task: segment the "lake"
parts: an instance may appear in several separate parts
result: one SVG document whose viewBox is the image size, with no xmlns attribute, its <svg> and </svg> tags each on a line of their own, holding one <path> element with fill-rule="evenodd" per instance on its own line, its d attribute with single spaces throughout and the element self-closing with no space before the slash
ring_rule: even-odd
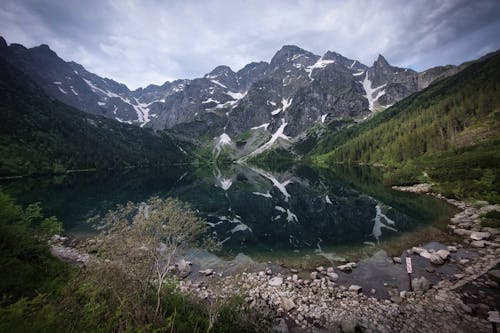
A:
<svg viewBox="0 0 500 333">
<path fill-rule="evenodd" d="M 23 204 L 40 201 L 47 214 L 57 216 L 64 224 L 66 232 L 83 238 L 96 232 L 87 222 L 89 218 L 128 201 L 141 202 L 152 196 L 174 197 L 187 202 L 207 221 L 210 231 L 222 245 L 219 256 L 230 258 L 242 253 L 257 261 L 278 260 L 310 260 L 315 257 L 338 255 L 360 259 L 381 248 L 396 255 L 402 250 L 416 244 L 437 239 L 454 210 L 442 201 L 429 196 L 397 192 L 383 185 L 381 171 L 377 168 L 340 166 L 331 170 L 318 169 L 306 165 L 296 164 L 272 170 L 251 166 L 235 164 L 223 166 L 209 166 L 185 169 L 181 168 L 138 170 L 116 173 L 78 173 L 48 178 L 30 178 L 0 182 L 1 189 L 17 198 Z"/>
</svg>

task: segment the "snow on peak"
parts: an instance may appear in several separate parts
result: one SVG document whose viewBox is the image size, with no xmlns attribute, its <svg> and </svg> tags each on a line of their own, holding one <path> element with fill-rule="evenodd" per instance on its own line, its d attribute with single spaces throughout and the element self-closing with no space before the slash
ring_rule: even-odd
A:
<svg viewBox="0 0 500 333">
<path fill-rule="evenodd" d="M 305 69 L 309 74 L 309 78 L 312 79 L 312 73 L 314 69 L 318 69 L 323 68 L 331 64 L 335 63 L 335 60 L 324 60 L 322 56 L 316 63 L 310 66 L 309 66 Z"/>
<path fill-rule="evenodd" d="M 326 118 L 328 114 L 323 114 L 321 117 L 321 123 L 325 123 Z"/>
<path fill-rule="evenodd" d="M 286 110 L 291 104 L 293 100 L 292 96 L 291 98 L 287 99 L 283 98 L 281 102 L 282 103 L 282 107 L 275 110 L 270 113 L 273 115 L 273 116 L 278 114 L 281 112 Z"/>
<path fill-rule="evenodd" d="M 214 79 L 210 80 L 211 82 L 220 86 L 226 89 L 227 89 L 227 86 L 223 85 L 223 84 L 216 80 L 212 80 Z"/>
<path fill-rule="evenodd" d="M 364 74 L 366 72 L 362 71 L 360 72 L 351 74 L 354 76 L 359 76 Z"/>
</svg>

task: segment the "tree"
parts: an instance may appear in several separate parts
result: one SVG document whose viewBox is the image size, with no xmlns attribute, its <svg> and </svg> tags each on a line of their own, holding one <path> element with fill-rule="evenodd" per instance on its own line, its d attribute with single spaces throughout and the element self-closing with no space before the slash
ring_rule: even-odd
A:
<svg viewBox="0 0 500 333">
<path fill-rule="evenodd" d="M 168 199 L 164 200 L 157 197 L 152 197 L 147 202 L 137 205 L 129 203 L 125 206 L 119 206 L 117 210 L 108 212 L 101 221 L 106 229 L 106 234 L 101 243 L 100 247 L 101 259 L 107 259 L 119 267 L 133 279 L 144 297 L 149 293 L 152 285 L 156 296 L 155 317 L 161 316 L 161 295 L 175 259 L 184 250 L 198 242 L 206 230 L 206 223 L 193 212 L 189 205 L 175 199 Z"/>
</svg>

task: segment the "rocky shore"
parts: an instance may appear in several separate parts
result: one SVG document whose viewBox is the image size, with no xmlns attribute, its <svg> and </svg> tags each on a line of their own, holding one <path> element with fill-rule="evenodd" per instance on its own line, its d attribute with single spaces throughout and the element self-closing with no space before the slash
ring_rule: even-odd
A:
<svg viewBox="0 0 500 333">
<path fill-rule="evenodd" d="M 438 330 L 443 333 L 450 332 L 491 332 L 494 319 L 500 306 L 500 229 L 482 226 L 483 215 L 491 211 L 500 211 L 500 205 L 490 205 L 484 201 L 471 204 L 451 199 L 432 192 L 430 184 L 422 184 L 410 187 L 400 187 L 394 189 L 437 196 L 460 210 L 448 224 L 449 232 L 460 237 L 461 241 L 450 244 L 429 243 L 423 246 L 409 248 L 399 257 L 389 258 L 383 253 L 376 254 L 374 263 L 361 262 L 356 263 L 337 258 L 331 266 L 317 268 L 310 273 L 287 267 L 278 267 L 270 263 L 258 271 L 241 272 L 227 275 L 212 268 L 203 267 L 193 273 L 188 261 L 181 259 L 177 264 L 181 290 L 207 300 L 222 299 L 235 294 L 243 294 L 249 307 L 276 318 L 273 332 L 430 332 Z M 375 289 L 368 281 L 356 283 L 355 274 L 358 269 L 363 276 L 367 269 L 383 266 L 395 277 L 383 276 L 387 281 Z M 85 264 L 86 254 L 61 244 L 60 240 L 52 244 L 52 253 L 64 260 Z M 405 257 L 411 257 L 415 265 L 412 283 L 414 291 L 408 291 Z"/>
<path fill-rule="evenodd" d="M 462 242 L 446 245 L 432 242 L 430 246 L 409 248 L 402 256 L 393 258 L 393 265 L 404 267 L 405 257 L 411 257 L 416 262 L 424 262 L 426 274 L 440 273 L 432 279 L 416 273 L 412 281 L 414 292 L 384 282 L 389 297 L 381 298 L 375 297 L 376 289 L 367 290 L 361 285 L 339 283 L 339 275 L 346 271 L 356 270 L 356 263 L 346 263 L 341 261 L 334 267 L 319 267 L 305 278 L 300 278 L 297 270 L 290 269 L 274 274 L 270 269 L 257 272 L 242 273 L 219 278 L 213 271 L 200 281 L 182 280 L 181 289 L 204 298 L 212 298 L 239 293 L 246 295 L 249 307 L 258 307 L 261 312 L 272 308 L 276 317 L 275 332 L 354 332 L 358 330 L 365 332 L 430 332 L 438 330 L 442 332 L 491 332 L 492 325 L 487 316 L 494 316 L 500 304 L 499 278 L 500 250 L 500 232 L 497 228 L 482 227 L 481 216 L 492 210 L 500 211 L 500 206 L 479 202 L 474 205 L 455 200 L 430 192 L 431 187 L 428 183 L 415 186 L 396 189 L 437 196 L 460 210 L 450 221 L 449 230 L 462 238 Z"/>
</svg>

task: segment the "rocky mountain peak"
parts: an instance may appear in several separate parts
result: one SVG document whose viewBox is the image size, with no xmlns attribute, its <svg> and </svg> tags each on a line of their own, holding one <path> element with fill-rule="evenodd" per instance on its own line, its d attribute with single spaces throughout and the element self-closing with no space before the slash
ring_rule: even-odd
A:
<svg viewBox="0 0 500 333">
<path fill-rule="evenodd" d="M 217 78 L 221 76 L 231 76 L 235 75 L 235 74 L 229 66 L 224 65 L 220 65 L 213 69 L 209 74 L 205 75 L 206 78 Z"/>
<path fill-rule="evenodd" d="M 379 54 L 376 61 L 374 62 L 373 66 L 376 67 L 380 67 L 378 68 L 385 67 L 390 67 L 390 65 L 386 59 L 380 54 Z"/>
<path fill-rule="evenodd" d="M 310 52 L 300 48 L 300 47 L 293 45 L 285 45 L 275 54 L 271 60 L 270 64 L 273 69 L 285 63 L 289 63 L 294 61 L 302 56 L 305 58 L 319 58 L 319 57 Z"/>
</svg>

